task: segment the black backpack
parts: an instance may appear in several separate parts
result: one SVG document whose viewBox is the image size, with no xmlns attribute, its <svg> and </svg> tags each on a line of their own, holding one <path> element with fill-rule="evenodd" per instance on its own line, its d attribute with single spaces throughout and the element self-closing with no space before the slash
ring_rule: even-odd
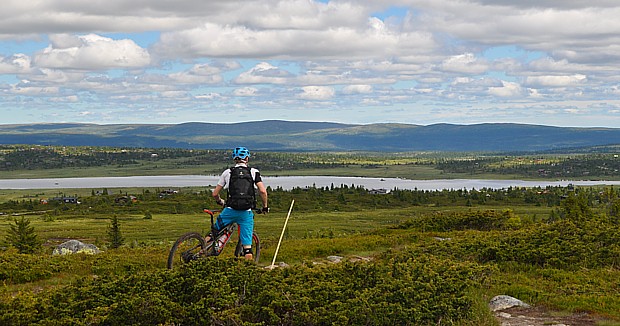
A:
<svg viewBox="0 0 620 326">
<path fill-rule="evenodd" d="M 256 207 L 256 203 L 254 185 L 254 181 L 252 177 L 250 168 L 244 166 L 230 167 L 230 178 L 227 202 L 226 200 L 226 205 L 236 210 L 244 210 L 253 209 Z"/>
</svg>

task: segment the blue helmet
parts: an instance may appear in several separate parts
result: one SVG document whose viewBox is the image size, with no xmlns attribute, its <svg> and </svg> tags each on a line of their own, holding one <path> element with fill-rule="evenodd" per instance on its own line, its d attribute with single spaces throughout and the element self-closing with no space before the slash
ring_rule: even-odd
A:
<svg viewBox="0 0 620 326">
<path fill-rule="evenodd" d="M 243 147 L 236 147 L 232 152 L 232 158 L 235 159 L 239 158 L 240 159 L 245 159 L 249 157 L 250 157 L 250 152 L 247 148 Z"/>
</svg>

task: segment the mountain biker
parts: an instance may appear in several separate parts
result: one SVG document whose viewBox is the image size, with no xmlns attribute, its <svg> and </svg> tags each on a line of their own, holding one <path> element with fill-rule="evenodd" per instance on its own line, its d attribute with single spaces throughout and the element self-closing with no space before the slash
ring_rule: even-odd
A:
<svg viewBox="0 0 620 326">
<path fill-rule="evenodd" d="M 224 170 L 212 194 L 217 204 L 223 206 L 224 208 L 218 217 L 215 225 L 218 230 L 233 222 L 238 224 L 240 231 L 240 241 L 243 247 L 243 254 L 246 259 L 253 259 L 252 244 L 252 236 L 254 225 L 254 218 L 255 199 L 254 184 L 262 201 L 261 213 L 268 213 L 268 194 L 258 169 L 248 167 L 248 162 L 250 157 L 250 153 L 248 149 L 244 147 L 235 147 L 232 152 L 232 157 L 235 163 L 234 167 Z M 243 175 L 244 171 L 250 171 L 251 181 L 250 189 L 251 204 L 243 205 L 240 206 L 237 202 L 239 201 L 235 193 L 238 186 L 230 183 L 240 184 L 246 181 L 239 181 L 238 173 Z M 228 197 L 226 201 L 222 199 L 219 195 L 222 189 L 228 189 Z"/>
</svg>

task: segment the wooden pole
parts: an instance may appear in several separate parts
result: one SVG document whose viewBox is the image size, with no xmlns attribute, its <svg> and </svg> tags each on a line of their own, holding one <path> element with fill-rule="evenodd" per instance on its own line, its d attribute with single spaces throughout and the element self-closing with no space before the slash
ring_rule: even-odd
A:
<svg viewBox="0 0 620 326">
<path fill-rule="evenodd" d="M 271 269 L 275 268 L 275 263 L 278 252 L 282 241 L 287 224 L 293 207 L 294 201 L 294 199 L 293 199 L 286 218 L 282 232 L 274 255 L 272 263 L 268 268 Z"/>
</svg>

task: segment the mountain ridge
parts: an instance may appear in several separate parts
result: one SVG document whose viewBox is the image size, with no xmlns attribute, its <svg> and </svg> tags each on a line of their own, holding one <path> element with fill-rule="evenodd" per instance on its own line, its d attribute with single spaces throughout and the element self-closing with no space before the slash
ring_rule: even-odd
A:
<svg viewBox="0 0 620 326">
<path fill-rule="evenodd" d="M 103 124 L 81 123 L 53 123 L 0 125 L 0 144 L 17 144 L 83 146 L 144 147 L 152 148 L 169 147 L 207 149 L 220 149 L 240 145 L 257 150 L 281 151 L 285 150 L 298 151 L 444 151 L 540 151 L 593 146 L 620 144 L 620 128 L 586 127 L 563 127 L 510 123 L 486 123 L 467 125 L 442 123 L 427 125 L 396 123 L 351 124 L 328 122 L 312 122 L 272 120 L 250 122 L 222 123 L 191 122 L 176 124 Z"/>
</svg>

